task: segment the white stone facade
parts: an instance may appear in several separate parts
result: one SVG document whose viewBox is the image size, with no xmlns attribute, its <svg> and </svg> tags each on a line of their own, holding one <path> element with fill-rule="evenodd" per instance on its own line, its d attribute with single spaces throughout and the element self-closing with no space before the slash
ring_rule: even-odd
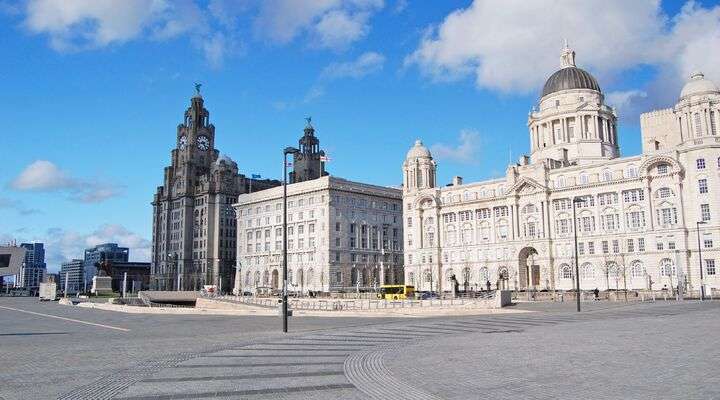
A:
<svg viewBox="0 0 720 400">
<path fill-rule="evenodd" d="M 720 235 L 720 90 L 700 74 L 694 74 L 674 108 L 641 115 L 643 153 L 637 156 L 619 157 L 615 111 L 604 104 L 604 97 L 593 77 L 594 86 L 572 78 L 546 87 L 537 109 L 530 113 L 528 121 L 531 155 L 508 167 L 505 178 L 465 184 L 458 177 L 451 186 L 439 187 L 435 184 L 435 164 L 429 151 L 418 141 L 408 154 L 403 166 L 404 182 L 405 282 L 423 290 L 451 291 L 450 276 L 455 274 L 461 287 L 476 288 L 485 286 L 541 290 L 574 289 L 573 198 L 584 199 L 576 208 L 580 285 L 582 289 L 658 289 L 676 287 L 679 281 L 688 290 L 700 290 L 699 232 L 702 256 L 704 284 L 719 289 Z M 563 68 L 574 68 L 574 56 L 571 62 L 563 62 Z"/>
<path fill-rule="evenodd" d="M 402 191 L 397 189 L 358 183 L 331 176 L 288 185 L 288 290 L 304 293 L 311 291 L 334 291 L 369 290 L 382 284 L 402 282 Z M 282 237 L 283 221 L 282 186 L 258 192 L 240 195 L 234 207 L 237 215 L 237 249 L 241 279 L 236 282 L 242 292 L 253 292 L 259 287 L 282 288 Z"/>
</svg>

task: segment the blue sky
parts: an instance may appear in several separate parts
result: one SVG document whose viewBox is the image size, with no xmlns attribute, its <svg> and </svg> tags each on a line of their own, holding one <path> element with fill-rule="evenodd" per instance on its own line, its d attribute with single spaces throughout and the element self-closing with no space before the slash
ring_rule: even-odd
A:
<svg viewBox="0 0 720 400">
<path fill-rule="evenodd" d="M 720 7 L 717 2 L 647 1 L 505 1 L 502 9 L 493 1 L 334 0 L 205 1 L 127 0 L 39 0 L 24 2 L 0 1 L 0 44 L 4 51 L 0 63 L 0 99 L 5 116 L 0 141 L 0 242 L 36 240 L 46 242 L 50 269 L 57 269 L 61 260 L 81 256 L 83 248 L 107 240 L 131 246 L 131 259 L 148 259 L 151 222 L 150 202 L 175 142 L 175 133 L 197 81 L 203 83 L 202 92 L 217 130 L 216 147 L 237 161 L 242 173 L 281 178 L 280 149 L 298 140 L 307 116 L 312 116 L 321 144 L 332 159 L 327 169 L 336 176 L 383 185 L 399 185 L 403 156 L 417 137 L 430 146 L 439 162 L 439 181 L 446 182 L 455 174 L 471 181 L 501 176 L 510 160 L 529 150 L 526 120 L 546 77 L 556 70 L 563 37 L 577 51 L 577 64 L 595 74 L 609 102 L 618 108 L 622 154 L 637 154 L 640 150 L 638 113 L 673 104 L 688 73 L 701 68 L 708 78 L 720 81 L 720 57 L 711 58 L 709 49 L 720 49 Z"/>
</svg>

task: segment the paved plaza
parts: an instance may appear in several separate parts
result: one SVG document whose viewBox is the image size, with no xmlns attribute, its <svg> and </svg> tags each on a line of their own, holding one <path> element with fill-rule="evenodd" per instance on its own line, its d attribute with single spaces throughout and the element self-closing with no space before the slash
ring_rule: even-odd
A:
<svg viewBox="0 0 720 400">
<path fill-rule="evenodd" d="M 43 303 L 28 298 L 0 300 L 1 380 L 0 397 L 7 399 L 185 399 L 208 398 L 241 399 L 376 399 L 563 398 L 617 399 L 720 398 L 719 355 L 717 333 L 720 329 L 720 302 L 588 303 L 582 313 L 575 313 L 573 303 L 541 303 L 516 305 L 529 313 L 422 318 L 343 318 L 299 317 L 291 319 L 291 334 L 281 334 L 279 317 L 128 314 Z"/>
</svg>

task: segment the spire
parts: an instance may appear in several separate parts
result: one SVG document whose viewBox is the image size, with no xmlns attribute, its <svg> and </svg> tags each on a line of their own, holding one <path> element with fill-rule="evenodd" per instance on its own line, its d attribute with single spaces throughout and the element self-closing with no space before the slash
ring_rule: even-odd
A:
<svg viewBox="0 0 720 400">
<path fill-rule="evenodd" d="M 560 58 L 560 67 L 563 68 L 575 67 L 575 52 L 569 47 L 567 39 L 564 39 L 564 46 Z"/>
</svg>

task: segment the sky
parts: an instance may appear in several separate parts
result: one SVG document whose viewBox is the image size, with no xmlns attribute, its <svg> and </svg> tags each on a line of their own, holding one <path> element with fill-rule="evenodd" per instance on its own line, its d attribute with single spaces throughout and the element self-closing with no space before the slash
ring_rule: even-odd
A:
<svg viewBox="0 0 720 400">
<path fill-rule="evenodd" d="M 444 184 L 457 174 L 469 182 L 503 176 L 507 165 L 529 150 L 527 118 L 547 77 L 557 70 L 564 38 L 576 52 L 576 64 L 596 76 L 608 103 L 618 110 L 621 153 L 625 156 L 640 153 L 639 113 L 674 105 L 684 82 L 696 69 L 720 84 L 720 5 L 717 1 L 525 0 L 262 0 L 0 0 L 0 100 L 4 116 L 0 138 L 0 242 L 44 241 L 49 271 L 57 271 L 62 261 L 82 257 L 84 248 L 111 241 L 129 247 L 133 261 L 149 261 L 152 219 L 151 202 L 175 143 L 176 130 L 198 81 L 216 131 L 216 148 L 236 161 L 242 173 L 281 179 L 283 147 L 297 144 L 307 116 L 311 116 L 322 147 L 332 159 L 327 168 L 332 175 L 379 185 L 398 186 L 402 180 L 401 163 L 416 138 L 424 141 L 438 162 L 438 180 Z"/>
</svg>

